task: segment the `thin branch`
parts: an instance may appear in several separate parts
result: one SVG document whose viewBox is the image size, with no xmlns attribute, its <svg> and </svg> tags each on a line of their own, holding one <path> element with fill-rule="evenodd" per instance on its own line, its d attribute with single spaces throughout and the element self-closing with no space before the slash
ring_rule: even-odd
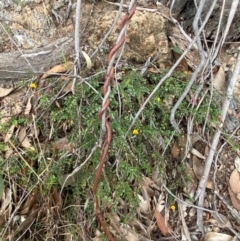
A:
<svg viewBox="0 0 240 241">
<path fill-rule="evenodd" d="M 217 26 L 216 36 L 213 43 L 212 50 L 214 50 L 217 43 L 219 34 L 220 34 L 220 30 L 223 17 L 223 15 L 225 7 L 225 0 L 223 0 L 221 12 L 219 19 L 218 28 Z M 213 57 L 214 60 L 219 52 L 220 47 L 220 45 L 221 47 L 224 41 L 219 41 L 219 43 L 216 49 L 215 53 Z"/>
<path fill-rule="evenodd" d="M 215 213 L 215 211 L 205 208 L 192 204 L 190 204 L 190 203 L 183 200 L 178 197 L 171 192 L 170 189 L 168 189 L 166 185 L 163 183 L 162 186 L 165 190 L 166 189 L 167 192 L 179 202 L 183 203 L 184 204 L 188 207 L 192 207 L 198 209 L 208 212 L 213 213 Z"/>
<path fill-rule="evenodd" d="M 62 185 L 61 189 L 60 194 L 62 194 L 62 192 L 66 183 L 68 179 L 72 177 L 78 172 L 82 169 L 82 168 L 92 156 L 99 147 L 100 146 L 96 144 L 92 149 L 89 155 L 83 163 L 72 171 L 73 172 L 68 175 L 67 176 L 65 179 L 63 184 Z"/>
<path fill-rule="evenodd" d="M 239 3 L 239 0 L 233 0 L 229 14 L 226 26 L 225 26 L 223 35 L 222 40 L 222 42 L 221 40 L 218 47 L 219 49 L 222 48 L 222 46 L 226 38 L 228 33 L 234 17 Z"/>
<path fill-rule="evenodd" d="M 76 59 L 78 68 L 78 72 L 80 69 L 80 24 L 81 8 L 81 0 L 77 0 L 76 10 L 76 14 L 75 31 L 75 49 Z M 77 73 L 74 74 L 77 75 Z"/>
<path fill-rule="evenodd" d="M 81 0 L 77 0 L 76 11 L 76 15 L 75 30 L 75 52 L 76 56 L 74 70 L 74 75 L 77 76 L 78 75 L 81 68 L 80 59 L 80 26 L 81 8 Z M 72 93 L 75 93 L 75 86 L 77 77 L 76 79 L 76 77 L 73 79 L 72 88 Z"/>
<path fill-rule="evenodd" d="M 122 13 L 123 0 L 121 0 L 121 1 L 118 6 L 119 6 L 118 14 L 116 16 L 113 23 L 110 28 L 108 32 L 105 35 L 98 47 L 91 56 L 91 58 L 93 58 L 105 42 L 106 40 L 109 36 L 116 24 L 120 17 L 121 17 Z"/>
<path fill-rule="evenodd" d="M 180 97 L 177 102 L 174 106 L 171 111 L 170 117 L 170 121 L 175 130 L 179 133 L 181 133 L 181 132 L 176 122 L 175 117 L 176 110 L 178 109 L 180 105 L 187 95 L 191 88 L 199 73 L 202 69 L 205 63 L 205 57 L 203 49 L 202 50 L 201 40 L 199 36 L 203 28 L 207 22 L 210 16 L 217 1 L 217 0 L 214 1 L 203 23 L 200 28 L 199 30 L 198 28 L 198 24 L 204 4 L 206 0 L 202 0 L 199 5 L 198 9 L 193 22 L 193 28 L 199 52 L 200 58 L 200 62 L 198 66 L 194 72 L 188 84 L 183 93 Z"/>
<path fill-rule="evenodd" d="M 239 52 L 236 65 L 234 69 L 234 71 L 227 89 L 227 96 L 223 104 L 222 110 L 221 123 L 219 127 L 215 133 L 211 146 L 211 148 L 207 158 L 205 166 L 203 175 L 199 183 L 199 185 L 196 194 L 195 199 L 199 199 L 198 202 L 198 206 L 203 206 L 205 190 L 210 170 L 216 150 L 219 140 L 221 133 L 221 129 L 223 126 L 229 107 L 230 102 L 233 96 L 234 88 L 237 81 L 238 75 L 240 71 L 240 50 Z M 197 212 L 197 222 L 198 226 L 202 233 L 204 232 L 203 227 L 203 211 L 199 209 Z"/>
</svg>

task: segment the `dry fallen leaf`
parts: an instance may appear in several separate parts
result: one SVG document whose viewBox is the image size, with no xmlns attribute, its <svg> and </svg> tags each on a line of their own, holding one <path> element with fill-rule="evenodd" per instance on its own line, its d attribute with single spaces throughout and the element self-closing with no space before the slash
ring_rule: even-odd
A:
<svg viewBox="0 0 240 241">
<path fill-rule="evenodd" d="M 143 181 L 142 186 L 151 188 L 152 190 L 155 189 L 159 191 L 161 191 L 158 185 L 153 182 L 153 180 L 151 180 L 151 178 L 144 176 L 143 177 Z M 147 190 L 149 191 L 148 188 Z M 150 193 L 149 194 L 150 196 Z"/>
<path fill-rule="evenodd" d="M 41 80 L 46 78 L 57 73 L 63 73 L 72 68 L 73 67 L 73 63 L 71 62 L 66 62 L 66 63 L 54 66 L 54 67 L 49 70 L 44 74 L 43 75 L 41 78 Z"/>
<path fill-rule="evenodd" d="M 235 162 L 235 166 L 238 172 L 240 172 L 240 158 L 237 156 L 235 159 L 234 164 Z"/>
<path fill-rule="evenodd" d="M 33 96 L 32 94 L 28 99 L 26 107 L 24 113 L 25 115 L 29 115 L 30 112 L 32 108 L 31 100 Z"/>
<path fill-rule="evenodd" d="M 204 169 L 204 164 L 202 164 L 202 163 L 197 156 L 193 155 L 192 159 L 193 161 L 193 169 L 194 173 L 198 179 L 199 180 L 201 179 Z"/>
<path fill-rule="evenodd" d="M 0 86 L 0 97 L 2 97 L 6 96 L 14 90 L 14 88 L 1 88 Z"/>
<path fill-rule="evenodd" d="M 52 194 L 51 194 L 53 202 L 54 208 L 58 209 L 57 210 L 57 212 L 61 212 L 62 208 L 63 202 L 60 192 L 59 192 L 56 190 L 54 190 Z"/>
<path fill-rule="evenodd" d="M 12 210 L 12 193 L 11 189 L 7 188 L 6 188 L 4 192 L 3 190 L 3 194 L 1 200 L 0 217 L 0 227 L 3 227 L 5 224 L 8 218 L 9 217 Z"/>
<path fill-rule="evenodd" d="M 32 207 L 31 212 L 31 214 L 27 216 L 25 220 L 17 227 L 11 237 L 11 240 L 17 240 L 16 236 L 18 236 L 23 230 L 23 232 L 25 231 L 26 232 L 32 225 L 35 221 L 39 212 L 39 206 L 40 205 L 36 204 Z"/>
<path fill-rule="evenodd" d="M 7 159 L 13 154 L 13 150 L 10 146 L 6 146 L 5 151 L 5 158 Z"/>
<path fill-rule="evenodd" d="M 10 95 L 5 97 L 1 102 L 1 113 L 0 124 L 2 124 L 2 125 L 8 122 L 12 117 L 17 115 L 21 113 L 25 105 L 25 99 L 26 93 L 23 87 Z"/>
<path fill-rule="evenodd" d="M 193 155 L 193 169 L 194 173 L 198 179 L 199 180 L 200 180 L 203 174 L 204 170 L 204 165 L 205 167 L 204 163 L 203 163 L 199 160 L 197 156 Z M 209 175 L 208 180 L 206 186 L 208 188 L 213 190 L 214 188 L 214 184 L 212 180 L 212 177 L 210 176 Z"/>
<path fill-rule="evenodd" d="M 239 199 L 240 193 L 240 187 L 239 182 L 240 184 L 240 180 L 239 171 L 238 173 L 237 169 L 234 169 L 230 176 L 229 183 L 229 185 L 228 189 L 231 201 L 234 207 L 239 211 L 240 211 L 240 197 Z"/>
<path fill-rule="evenodd" d="M 152 68 L 152 67 L 148 69 L 148 72 L 155 73 L 159 73 L 160 72 L 159 69 L 155 68 Z"/>
<path fill-rule="evenodd" d="M 40 133 L 40 129 L 39 128 L 35 128 L 35 126 L 31 126 L 30 129 L 31 129 L 30 136 L 34 138 L 34 139 L 38 138 L 38 137 Z"/>
<path fill-rule="evenodd" d="M 192 148 L 191 151 L 191 153 L 201 159 L 205 160 L 207 158 L 203 155 L 198 151 L 194 148 Z"/>
<path fill-rule="evenodd" d="M 144 213 L 148 213 L 150 209 L 150 205 L 149 200 L 142 198 L 144 197 L 138 194 L 139 203 L 139 207 L 140 211 Z"/>
<path fill-rule="evenodd" d="M 133 230 L 127 225 L 121 225 L 120 227 L 120 231 L 121 231 L 123 235 L 125 240 L 130 241 L 139 241 L 139 238 L 136 232 L 133 231 L 135 230 Z"/>
<path fill-rule="evenodd" d="M 143 196 L 144 199 L 154 196 L 154 192 L 155 193 L 153 188 L 152 187 L 153 181 L 148 177 L 143 177 L 143 179 L 140 186 L 141 186 L 141 188 Z M 145 193 L 146 191 L 146 195 Z"/>
<path fill-rule="evenodd" d="M 239 212 L 240 210 L 240 200 L 238 199 L 237 198 L 229 186 L 228 189 L 228 190 L 232 204 L 236 210 L 237 209 Z"/>
<path fill-rule="evenodd" d="M 240 177 L 238 172 L 237 169 L 234 169 L 230 176 L 229 183 L 229 185 L 233 193 L 236 195 L 240 194 Z"/>
<path fill-rule="evenodd" d="M 175 141 L 172 147 L 171 152 L 171 153 L 174 159 L 175 157 L 175 159 L 179 156 L 180 152 L 180 148 L 177 141 Z"/>
<path fill-rule="evenodd" d="M 8 131 L 4 139 L 4 142 L 7 143 L 11 138 L 15 128 L 15 125 L 11 125 L 11 126 Z"/>
<path fill-rule="evenodd" d="M 162 215 L 157 209 L 156 207 L 154 211 L 154 216 L 156 220 L 158 227 L 163 235 L 166 236 L 170 233 L 169 232 L 165 222 L 165 218 Z"/>
<path fill-rule="evenodd" d="M 66 94 L 72 91 L 72 81 L 71 81 L 64 87 L 63 92 L 65 94 Z"/>
<path fill-rule="evenodd" d="M 218 90 L 222 91 L 226 88 L 224 87 L 225 83 L 225 75 L 224 66 L 220 66 L 220 67 L 217 74 L 216 75 L 213 81 L 213 86 Z"/>
<path fill-rule="evenodd" d="M 24 215 L 29 214 L 33 206 L 38 203 L 37 196 L 38 198 L 38 190 L 36 187 L 29 195 L 27 198 L 26 202 L 24 204 L 19 211 L 19 215 Z"/>
<path fill-rule="evenodd" d="M 204 241 L 228 241 L 232 240 L 233 237 L 229 235 L 221 233 L 213 232 L 208 232 L 210 233 L 206 233 L 204 237 Z"/>
<path fill-rule="evenodd" d="M 158 212 L 162 212 L 163 208 L 164 210 L 165 204 L 165 199 L 164 201 L 165 197 L 163 193 L 162 192 L 159 196 L 158 201 L 156 204 L 156 210 L 157 208 Z"/>
<path fill-rule="evenodd" d="M 18 138 L 20 143 L 21 143 L 21 146 L 28 149 L 33 150 L 35 150 L 30 143 L 29 138 L 28 140 L 26 129 L 27 129 L 26 127 L 22 127 L 19 132 Z"/>
<path fill-rule="evenodd" d="M 91 59 L 90 58 L 86 52 L 82 51 L 81 51 L 85 59 L 87 64 L 87 68 L 90 69 L 91 69 L 92 65 Z"/>
</svg>

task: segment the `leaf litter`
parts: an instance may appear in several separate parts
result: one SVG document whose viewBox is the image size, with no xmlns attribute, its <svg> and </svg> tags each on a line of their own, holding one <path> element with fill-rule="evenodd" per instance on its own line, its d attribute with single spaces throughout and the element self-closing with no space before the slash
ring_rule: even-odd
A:
<svg viewBox="0 0 240 241">
<path fill-rule="evenodd" d="M 185 153 L 187 142 L 187 137 L 183 136 L 175 140 L 171 150 L 171 157 L 173 161 L 167 165 L 171 165 L 175 162 L 179 163 L 179 160 L 186 158 L 187 162 L 183 164 L 186 176 L 190 177 L 190 181 L 186 182 L 182 190 L 184 195 L 180 200 L 174 199 L 176 211 L 171 210 L 170 206 L 166 200 L 167 193 L 162 189 L 162 181 L 157 169 L 152 173 L 152 177 L 143 176 L 143 181 L 140 187 L 141 192 L 137 194 L 139 201 L 138 211 L 139 219 L 127 225 L 124 224 L 119 221 L 114 221 L 120 232 L 125 236 L 126 240 L 140 240 L 141 236 L 137 230 L 141 230 L 140 234 L 152 234 L 151 237 L 154 241 L 154 235 L 164 237 L 168 237 L 176 235 L 176 238 L 182 237 L 182 240 L 189 240 L 189 236 L 192 240 L 196 240 L 198 236 L 196 229 L 192 231 L 191 223 L 195 223 L 196 209 L 190 206 L 194 203 L 191 199 L 193 197 L 200 179 L 203 173 L 204 165 L 205 160 L 208 154 L 208 145 L 204 144 L 198 134 L 196 137 L 192 138 L 192 148 L 188 149 L 188 153 Z M 18 221 L 18 227 L 13 234 L 12 238 L 20 237 L 28 229 L 40 218 L 48 223 L 50 218 L 48 213 L 58 216 L 61 212 L 64 206 L 64 201 L 58 190 L 50 190 L 47 203 L 39 192 L 40 186 L 29 195 L 20 208 L 17 214 L 22 221 Z M 22 148 L 28 150 L 35 151 L 33 144 L 34 139 L 38 139 L 42 135 L 41 130 L 32 126 L 19 126 L 11 125 L 4 137 L 4 142 L 9 143 L 16 133 L 19 142 Z M 238 210 L 240 210 L 240 204 L 239 197 L 240 191 L 238 190 L 239 176 L 237 169 L 234 169 L 230 176 L 228 189 L 232 204 Z M 222 228 L 231 227 L 232 220 L 220 212 L 219 215 L 212 214 L 205 222 L 211 225 Z M 75 147 L 64 133 L 61 138 L 51 143 L 54 150 L 72 153 Z M 7 220 L 12 210 L 10 203 L 14 203 L 12 199 L 3 195 L 1 203 L 2 220 L 1 218 L 2 226 Z M 20 101 L 18 106 L 26 106 L 20 109 L 16 113 L 30 116 L 32 109 L 32 101 L 33 95 L 28 96 L 28 100 L 26 96 Z M 230 235 L 225 236 L 220 233 L 212 232 L 204 236 L 204 240 L 229 240 Z M 209 179 L 207 186 L 210 190 L 214 189 L 212 175 Z M 13 152 L 11 146 L 7 146 L 5 150 L 11 154 L 6 154 L 7 159 Z M 50 77 L 54 69 L 46 73 L 45 77 Z M 94 240 L 102 240 L 100 234 L 95 236 Z M 14 92 L 5 97 L 10 101 Z M 236 158 L 236 168 L 239 168 L 239 158 Z M 35 162 L 30 162 L 29 166 L 33 168 Z M 178 228 L 180 222 L 182 226 L 180 230 Z M 7 190 L 10 195 L 10 189 L 4 189 Z M 26 170 L 21 173 L 27 174 Z M 61 69 L 64 73 L 66 70 Z M 60 103 L 58 108 L 61 108 Z M 45 166 L 46 170 L 49 167 Z M 181 175 L 177 178 L 182 178 Z M 69 183 L 70 186 L 74 183 Z M 125 209 L 127 205 L 125 202 Z"/>
</svg>

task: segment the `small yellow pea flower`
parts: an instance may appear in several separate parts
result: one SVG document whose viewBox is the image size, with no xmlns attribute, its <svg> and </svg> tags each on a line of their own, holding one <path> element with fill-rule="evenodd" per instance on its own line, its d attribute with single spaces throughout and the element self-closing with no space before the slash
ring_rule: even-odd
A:
<svg viewBox="0 0 240 241">
<path fill-rule="evenodd" d="M 30 85 L 30 88 L 35 89 L 36 88 L 36 84 L 32 82 Z"/>
<path fill-rule="evenodd" d="M 134 134 L 132 135 L 138 135 L 139 134 L 139 130 L 138 129 L 134 129 L 132 133 Z"/>
<path fill-rule="evenodd" d="M 161 98 L 159 97 L 157 97 L 157 101 L 160 102 L 161 100 Z"/>
<path fill-rule="evenodd" d="M 175 205 L 171 205 L 170 208 L 173 212 L 174 211 L 176 210 L 176 206 Z"/>
</svg>

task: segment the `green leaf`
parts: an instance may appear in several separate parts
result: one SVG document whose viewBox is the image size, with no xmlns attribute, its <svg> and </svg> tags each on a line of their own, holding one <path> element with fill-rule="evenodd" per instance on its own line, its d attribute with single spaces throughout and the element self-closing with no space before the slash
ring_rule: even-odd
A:
<svg viewBox="0 0 240 241">
<path fill-rule="evenodd" d="M 181 49 L 176 46 L 172 48 L 173 51 L 179 54 L 183 53 L 182 52 Z"/>
</svg>

